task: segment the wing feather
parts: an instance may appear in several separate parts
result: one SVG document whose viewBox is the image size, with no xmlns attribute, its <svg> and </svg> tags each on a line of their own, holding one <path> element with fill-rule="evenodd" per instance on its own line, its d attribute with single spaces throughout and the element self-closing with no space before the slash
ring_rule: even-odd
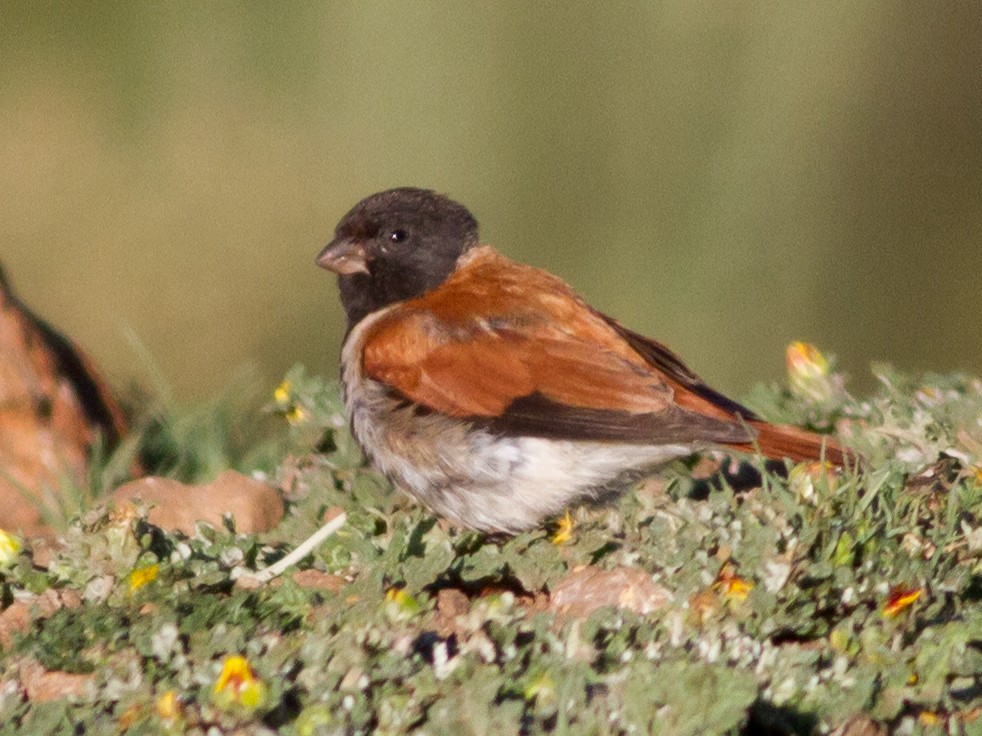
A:
<svg viewBox="0 0 982 736">
<path fill-rule="evenodd" d="M 482 422 L 502 433 L 630 442 L 748 442 L 755 434 L 741 419 L 732 415 L 710 416 L 675 405 L 675 383 L 625 340 L 607 320 L 589 307 L 561 281 L 544 272 L 506 260 L 489 249 L 483 248 L 436 291 L 397 306 L 375 323 L 365 337 L 362 355 L 364 374 L 387 385 L 394 392 L 430 410 Z"/>
</svg>

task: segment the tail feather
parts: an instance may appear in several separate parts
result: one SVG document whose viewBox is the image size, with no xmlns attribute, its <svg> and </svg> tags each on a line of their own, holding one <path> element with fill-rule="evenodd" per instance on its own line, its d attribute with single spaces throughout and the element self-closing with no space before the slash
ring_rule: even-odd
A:
<svg viewBox="0 0 982 736">
<path fill-rule="evenodd" d="M 635 350 L 639 352 L 658 372 L 660 377 L 673 391 L 675 402 L 680 408 L 703 416 L 730 422 L 741 421 L 756 432 L 752 441 L 743 443 L 724 443 L 723 446 L 751 454 L 757 452 L 773 460 L 790 459 L 796 461 L 824 461 L 839 467 L 861 467 L 862 459 L 858 454 L 842 446 L 829 437 L 820 435 L 789 425 L 772 424 L 763 420 L 750 410 L 709 387 L 683 365 L 676 356 L 658 343 L 628 330 L 615 321 L 605 318 Z"/>
<path fill-rule="evenodd" d="M 757 452 L 771 459 L 790 459 L 796 461 L 824 461 L 840 467 L 854 466 L 859 464 L 859 458 L 856 453 L 840 445 L 829 437 L 813 433 L 793 426 L 773 424 L 759 420 L 752 420 L 747 423 L 758 433 L 753 442 L 727 445 L 735 449 L 747 452 Z"/>
</svg>

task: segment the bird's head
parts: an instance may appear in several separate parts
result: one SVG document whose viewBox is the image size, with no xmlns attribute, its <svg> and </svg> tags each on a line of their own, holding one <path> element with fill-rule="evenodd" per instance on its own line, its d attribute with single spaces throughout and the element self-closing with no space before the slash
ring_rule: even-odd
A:
<svg viewBox="0 0 982 736">
<path fill-rule="evenodd" d="M 317 256 L 317 264 L 338 274 L 341 299 L 351 328 L 366 315 L 392 303 L 419 296 L 441 285 L 455 269 L 460 256 L 479 242 L 477 221 L 463 205 L 433 191 L 415 188 L 398 188 L 384 191 L 365 198 L 343 217 L 337 226 L 334 239 Z"/>
</svg>

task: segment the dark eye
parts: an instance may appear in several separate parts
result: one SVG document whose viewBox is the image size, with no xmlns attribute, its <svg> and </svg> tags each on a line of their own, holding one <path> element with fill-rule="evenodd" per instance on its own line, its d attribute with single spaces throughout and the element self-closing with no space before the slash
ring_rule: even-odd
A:
<svg viewBox="0 0 982 736">
<path fill-rule="evenodd" d="M 400 229 L 396 229 L 389 234 L 389 240 L 394 243 L 401 243 L 406 240 L 407 234 L 405 230 Z"/>
</svg>

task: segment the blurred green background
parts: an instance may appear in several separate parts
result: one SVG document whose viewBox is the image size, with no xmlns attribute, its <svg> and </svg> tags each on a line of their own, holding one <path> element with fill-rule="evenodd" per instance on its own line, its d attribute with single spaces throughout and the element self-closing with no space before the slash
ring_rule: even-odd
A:
<svg viewBox="0 0 982 736">
<path fill-rule="evenodd" d="M 838 355 L 855 388 L 869 387 L 868 363 L 885 359 L 906 370 L 982 370 L 982 6 L 969 2 L 903 8 L 891 0 L 831 3 L 732 3 L 687 0 L 655 3 L 198 3 L 2 3 L 0 15 L 0 256 L 21 296 L 93 354 L 115 385 L 149 381 L 135 338 L 180 396 L 193 399 L 219 390 L 241 366 L 254 366 L 271 387 L 294 361 L 334 376 L 343 323 L 333 279 L 312 263 L 341 215 L 360 198 L 378 189 L 409 184 L 439 189 L 466 203 L 482 222 L 484 237 L 508 254 L 560 273 L 597 306 L 672 346 L 710 382 L 735 395 L 783 373 L 783 348 L 800 338 Z"/>
</svg>

